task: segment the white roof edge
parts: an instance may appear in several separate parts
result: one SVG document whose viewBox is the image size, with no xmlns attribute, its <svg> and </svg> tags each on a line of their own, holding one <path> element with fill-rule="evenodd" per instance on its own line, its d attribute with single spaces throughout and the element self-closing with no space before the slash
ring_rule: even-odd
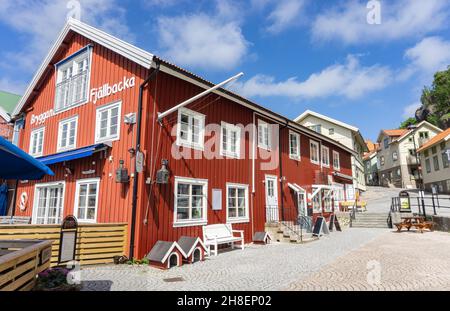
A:
<svg viewBox="0 0 450 311">
<path fill-rule="evenodd" d="M 359 132 L 359 128 L 353 126 L 338 120 L 332 118 L 321 114 L 310 110 L 306 110 L 300 115 L 296 118 L 294 120 L 295 122 L 299 122 L 305 118 L 309 115 L 315 116 L 316 117 L 327 121 L 341 126 L 351 130 L 355 132 Z"/>
<path fill-rule="evenodd" d="M 65 37 L 66 37 L 70 30 L 80 34 L 93 41 L 127 58 L 148 69 L 151 68 L 153 60 L 153 54 L 147 52 L 113 36 L 73 18 L 69 18 L 50 50 L 28 86 L 24 94 L 15 108 L 12 114 L 14 116 L 20 113 L 36 85 L 52 59 L 58 50 Z"/>
<path fill-rule="evenodd" d="M 10 115 L 1 107 L 0 108 L 0 117 L 2 117 L 5 121 L 9 123 L 11 119 Z"/>
<path fill-rule="evenodd" d="M 181 248 L 176 241 L 174 241 L 171 247 L 167 252 L 161 261 L 161 262 L 165 262 L 170 254 L 173 252 L 174 248 L 178 249 L 178 250 L 184 257 L 188 257 L 187 256 Z"/>
<path fill-rule="evenodd" d="M 417 129 L 423 125 L 427 125 L 434 129 L 435 130 L 439 133 L 443 132 L 443 130 L 435 126 L 429 122 L 425 120 L 423 121 L 422 121 L 418 124 L 417 125 Z M 412 133 L 412 131 L 408 131 L 397 139 L 396 141 L 400 142 L 401 141 L 407 137 Z"/>
</svg>

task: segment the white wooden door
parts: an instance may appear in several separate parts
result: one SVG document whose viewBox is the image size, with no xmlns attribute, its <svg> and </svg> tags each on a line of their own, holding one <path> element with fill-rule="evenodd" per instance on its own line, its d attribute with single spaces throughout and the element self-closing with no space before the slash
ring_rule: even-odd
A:
<svg viewBox="0 0 450 311">
<path fill-rule="evenodd" d="M 306 196 L 306 192 L 299 192 L 298 195 L 298 214 L 301 216 L 307 216 L 307 205 Z"/>
<path fill-rule="evenodd" d="M 266 175 L 265 179 L 266 201 L 266 221 L 269 222 L 275 222 L 279 221 L 278 197 L 277 184 L 277 177 L 275 176 Z"/>
</svg>

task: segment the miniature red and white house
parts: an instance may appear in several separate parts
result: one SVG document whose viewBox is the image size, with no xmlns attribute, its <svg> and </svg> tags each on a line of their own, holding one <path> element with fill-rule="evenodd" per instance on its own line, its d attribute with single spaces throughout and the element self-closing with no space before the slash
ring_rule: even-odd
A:
<svg viewBox="0 0 450 311">
<path fill-rule="evenodd" d="M 183 259 L 186 255 L 181 248 L 176 242 L 161 241 L 157 241 L 150 252 L 146 257 L 149 261 L 149 265 L 162 269 L 169 269 L 173 267 L 180 266 L 183 264 Z"/>
<path fill-rule="evenodd" d="M 159 121 L 158 115 L 212 87 L 212 83 L 134 46 L 79 21 L 70 18 L 13 112 L 19 137 L 18 145 L 50 167 L 56 174 L 39 181 L 20 181 L 17 194 L 26 193 L 28 204 L 24 210 L 16 207 L 16 216 L 31 216 L 33 224 L 57 224 L 67 215 L 74 214 L 80 223 L 128 223 L 128 256 L 142 258 L 159 240 L 176 241 L 182 236 L 202 236 L 202 226 L 214 224 L 232 224 L 234 229 L 243 230 L 246 243 L 252 242 L 254 233 L 264 231 L 266 222 L 296 220 L 299 214 L 314 217 L 322 215 L 328 218 L 345 198 L 345 185 L 352 185 L 351 150 L 340 144 L 240 96 L 220 88 L 170 113 Z"/>
<path fill-rule="evenodd" d="M 181 236 L 177 243 L 184 252 L 185 256 L 183 260 L 188 263 L 192 263 L 205 260 L 205 255 L 207 251 L 206 247 L 199 237 L 193 237 Z"/>
</svg>

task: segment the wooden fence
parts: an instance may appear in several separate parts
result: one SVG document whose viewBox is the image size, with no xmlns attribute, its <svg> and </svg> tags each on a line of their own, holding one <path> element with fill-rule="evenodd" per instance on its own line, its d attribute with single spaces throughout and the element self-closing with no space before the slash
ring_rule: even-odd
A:
<svg viewBox="0 0 450 311">
<path fill-rule="evenodd" d="M 13 291 L 17 290 L 24 291 L 31 290 L 35 284 L 37 274 L 48 268 L 50 264 L 51 249 L 52 245 L 51 241 L 31 241 L 27 240 L 13 241 L 9 240 L 5 241 L 0 239 L 0 291 Z"/>
<path fill-rule="evenodd" d="M 98 264 L 113 263 L 113 256 L 119 256 L 126 253 L 127 237 L 127 223 L 112 223 L 108 224 L 79 224 L 78 231 L 75 259 L 82 265 Z M 60 232 L 60 225 L 0 225 L 0 240 L 53 240 L 52 246 L 51 266 L 56 266 L 58 263 L 58 259 Z"/>
</svg>

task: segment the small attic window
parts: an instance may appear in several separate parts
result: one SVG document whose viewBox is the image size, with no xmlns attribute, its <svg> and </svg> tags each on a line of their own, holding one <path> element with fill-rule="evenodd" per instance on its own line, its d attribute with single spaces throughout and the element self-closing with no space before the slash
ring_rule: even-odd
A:
<svg viewBox="0 0 450 311">
<path fill-rule="evenodd" d="M 91 53 L 92 49 L 90 45 L 89 45 L 68 57 L 55 65 L 56 69 L 56 82 L 55 111 L 61 111 L 80 104 L 86 103 L 88 100 L 88 94 L 91 66 Z"/>
</svg>

